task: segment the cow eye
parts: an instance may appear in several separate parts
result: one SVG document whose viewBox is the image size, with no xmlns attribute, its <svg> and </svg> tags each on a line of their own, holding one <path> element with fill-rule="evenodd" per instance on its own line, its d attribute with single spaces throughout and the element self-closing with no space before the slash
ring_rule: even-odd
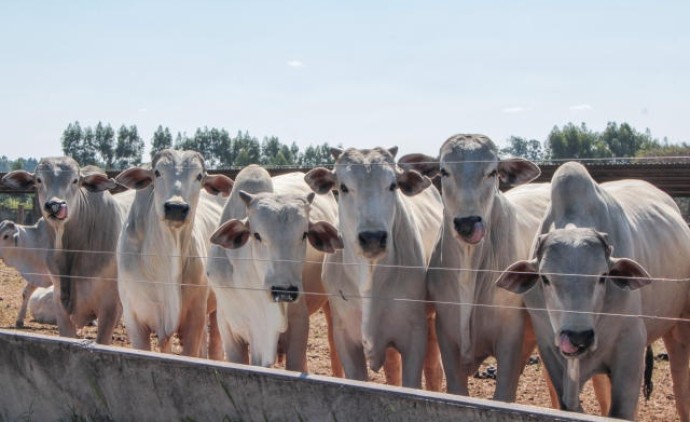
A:
<svg viewBox="0 0 690 422">
<path fill-rule="evenodd" d="M 36 178 L 36 183 L 40 184 L 41 182 L 42 184 L 42 179 L 40 178 Z"/>
<path fill-rule="evenodd" d="M 305 232 L 304 231 L 302 239 L 303 241 L 307 239 L 308 234 L 309 233 Z"/>
<path fill-rule="evenodd" d="M 159 171 L 157 170 L 155 170 L 154 173 L 155 177 L 160 177 L 161 175 Z"/>
<path fill-rule="evenodd" d="M 343 193 L 348 193 L 349 191 L 349 190 L 346 185 L 342 184 L 341 183 L 340 190 Z"/>
<path fill-rule="evenodd" d="M 607 274 L 602 274 L 599 279 L 599 283 L 602 284 L 604 284 L 606 280 L 607 276 Z"/>
<path fill-rule="evenodd" d="M 9 235 L 7 234 L 6 233 L 3 237 L 4 240 L 8 239 Z M 306 233 L 305 234 L 306 236 Z"/>
<path fill-rule="evenodd" d="M 72 183 L 73 184 L 77 184 L 78 180 L 78 179 L 75 178 Z"/>
<path fill-rule="evenodd" d="M 550 286 L 550 282 L 549 280 L 546 276 L 542 275 L 541 277 L 543 284 L 548 286 L 549 284 Z"/>
<path fill-rule="evenodd" d="M 395 191 L 395 189 L 399 186 L 395 183 L 392 183 L 389 188 L 390 191 Z"/>
<path fill-rule="evenodd" d="M 443 168 L 441 168 L 440 172 L 443 178 L 444 177 L 448 177 L 449 175 L 449 173 Z"/>
<path fill-rule="evenodd" d="M 201 181 L 203 177 L 203 176 L 200 172 L 196 178 L 197 181 Z"/>
<path fill-rule="evenodd" d="M 262 241 L 261 237 L 259 233 L 255 232 L 254 235 L 255 239 L 260 242 Z"/>
<path fill-rule="evenodd" d="M 492 178 L 498 175 L 497 170 L 493 170 L 492 172 L 487 175 L 487 178 Z"/>
</svg>

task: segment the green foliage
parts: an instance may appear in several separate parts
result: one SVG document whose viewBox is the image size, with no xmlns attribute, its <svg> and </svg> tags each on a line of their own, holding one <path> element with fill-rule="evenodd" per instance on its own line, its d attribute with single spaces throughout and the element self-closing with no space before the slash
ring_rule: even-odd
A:
<svg viewBox="0 0 690 422">
<path fill-rule="evenodd" d="M 533 139 L 527 140 L 526 138 L 515 136 L 511 136 L 508 141 L 509 142 L 509 146 L 500 150 L 501 153 L 524 158 L 533 161 L 541 161 L 544 157 L 541 144 L 538 140 Z"/>
<path fill-rule="evenodd" d="M 118 168 L 122 169 L 141 164 L 144 146 L 143 140 L 139 137 L 136 125 L 128 126 L 123 125 L 118 129 L 117 136 L 117 142 L 115 152 L 115 157 Z"/>
</svg>

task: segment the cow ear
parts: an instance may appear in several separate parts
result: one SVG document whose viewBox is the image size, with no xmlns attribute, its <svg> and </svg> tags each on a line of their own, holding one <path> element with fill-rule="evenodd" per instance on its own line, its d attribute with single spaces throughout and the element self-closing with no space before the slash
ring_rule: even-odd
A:
<svg viewBox="0 0 690 422">
<path fill-rule="evenodd" d="M 497 170 L 500 178 L 504 183 L 515 186 L 527 183 L 538 177 L 541 173 L 540 168 L 530 161 L 522 158 L 511 158 L 499 161 Z"/>
<path fill-rule="evenodd" d="M 307 204 L 312 204 L 315 198 L 316 193 L 315 192 L 311 192 L 306 196 L 305 200 L 306 199 Z"/>
<path fill-rule="evenodd" d="M 0 224 L 0 233 L 4 233 L 3 238 L 5 238 L 5 235 L 10 236 L 8 235 L 13 235 L 17 232 L 16 225 L 13 221 L 9 220 L 3 220 Z"/>
<path fill-rule="evenodd" d="M 254 195 L 251 194 L 243 190 L 239 190 L 239 195 L 241 199 L 245 204 L 248 207 L 254 198 Z"/>
<path fill-rule="evenodd" d="M 249 225 L 246 221 L 242 221 L 235 219 L 231 219 L 220 226 L 212 235 L 210 239 L 211 243 L 227 249 L 236 249 L 241 247 L 247 243 L 250 233 Z"/>
<path fill-rule="evenodd" d="M 388 148 L 388 151 L 392 156 L 394 159 L 398 152 L 398 150 L 399 150 L 397 146 L 392 146 L 394 147 Z"/>
<path fill-rule="evenodd" d="M 117 188 L 119 185 L 116 181 L 108 177 L 105 173 L 97 172 L 87 172 L 86 174 L 82 174 L 81 179 L 81 185 L 90 192 L 100 192 Z"/>
<path fill-rule="evenodd" d="M 609 258 L 609 271 L 608 276 L 615 285 L 621 288 L 627 288 L 630 290 L 635 290 L 651 283 L 650 275 L 648 273 L 640 264 L 633 260 L 626 258 Z"/>
<path fill-rule="evenodd" d="M 13 189 L 20 190 L 28 190 L 34 188 L 34 175 L 24 170 L 15 170 L 5 175 L 2 179 L 3 184 L 8 187 Z"/>
<path fill-rule="evenodd" d="M 151 170 L 146 169 L 139 167 L 133 167 L 123 171 L 114 178 L 116 182 L 130 189 L 134 189 L 138 190 L 143 189 L 150 185 L 153 181 L 153 175 Z"/>
<path fill-rule="evenodd" d="M 343 242 L 338 233 L 336 228 L 331 224 L 325 221 L 319 221 L 314 223 L 309 222 L 309 228 L 307 233 L 307 237 L 311 245 L 316 249 L 322 252 L 329 253 L 335 253 L 336 250 L 344 248 Z"/>
<path fill-rule="evenodd" d="M 221 174 L 215 175 L 209 175 L 207 174 L 204 179 L 203 186 L 206 191 L 212 195 L 216 195 L 220 194 L 225 197 L 229 196 L 232 190 L 234 183 L 232 179 L 226 176 Z"/>
<path fill-rule="evenodd" d="M 409 154 L 402 157 L 398 160 L 398 166 L 405 170 L 416 170 L 421 174 L 430 178 L 432 178 L 439 173 L 439 168 L 440 164 L 438 159 L 424 154 L 414 153 L 416 154 Z"/>
<path fill-rule="evenodd" d="M 304 179 L 313 191 L 319 194 L 328 194 L 335 186 L 336 182 L 336 178 L 333 172 L 323 167 L 317 167 L 305 174 Z"/>
<path fill-rule="evenodd" d="M 535 285 L 538 278 L 537 260 L 532 260 L 530 261 L 519 261 L 513 264 L 506 269 L 497 280 L 495 283 L 497 286 L 518 294 L 523 294 L 530 290 Z"/>
<path fill-rule="evenodd" d="M 331 155 L 333 158 L 333 159 L 337 161 L 343 153 L 345 151 L 341 148 L 335 147 L 331 147 L 330 150 Z"/>
<path fill-rule="evenodd" d="M 408 196 L 413 196 L 418 194 L 431 185 L 431 180 L 427 177 L 422 175 L 415 170 L 406 170 L 398 174 L 397 179 L 397 183 L 402 193 Z"/>
</svg>

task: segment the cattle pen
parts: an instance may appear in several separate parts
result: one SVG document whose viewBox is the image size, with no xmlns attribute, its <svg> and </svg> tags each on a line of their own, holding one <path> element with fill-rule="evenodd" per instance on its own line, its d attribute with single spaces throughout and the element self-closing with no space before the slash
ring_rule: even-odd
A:
<svg viewBox="0 0 690 422">
<path fill-rule="evenodd" d="M 48 338 L 14 331 L 0 333 L 1 350 L 4 355 L 1 372 L 4 380 L 10 380 L 10 393 L 2 395 L 2 419 L 84 419 L 89 420 L 158 419 L 297 420 L 322 420 L 329 417 L 334 420 L 458 420 L 598 420 L 596 417 L 452 396 L 273 370 L 258 369 L 173 356 L 136 352 L 127 349 L 97 346 L 87 341 Z M 685 198 L 690 197 L 690 165 L 685 163 L 625 164 L 588 164 L 587 166 L 599 182 L 632 177 L 648 180 L 677 199 L 686 220 L 689 213 Z M 45 411 L 38 399 L 27 392 L 35 390 L 39 385 L 48 404 Z M 541 181 L 549 180 L 557 165 L 542 165 Z M 308 169 L 278 168 L 270 171 L 275 174 Z M 215 383 L 214 390 L 202 394 L 207 383 Z M 24 209 L 25 223 L 32 223 L 31 214 Z M 232 177 L 238 170 L 216 170 Z M 242 393 L 239 398 L 227 387 Z M 142 402 L 143 411 L 132 404 Z M 105 380 L 111 380 L 116 387 L 108 386 Z M 171 414 L 161 413 L 161 409 L 170 410 Z M 64 384 L 65 375 L 71 380 Z"/>
</svg>

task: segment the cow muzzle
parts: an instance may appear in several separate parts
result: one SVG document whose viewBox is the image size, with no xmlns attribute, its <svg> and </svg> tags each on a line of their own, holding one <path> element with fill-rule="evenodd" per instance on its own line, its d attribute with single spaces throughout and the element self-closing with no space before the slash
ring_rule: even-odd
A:
<svg viewBox="0 0 690 422">
<path fill-rule="evenodd" d="M 186 220 L 190 210 L 190 207 L 187 203 L 174 201 L 167 201 L 164 205 L 164 213 L 165 219 L 171 222 L 183 222 Z"/>
<path fill-rule="evenodd" d="M 272 286 L 270 291 L 272 300 L 275 302 L 285 302 L 292 303 L 296 301 L 299 297 L 299 291 L 298 287 L 291 285 L 285 286 Z"/>
<path fill-rule="evenodd" d="M 68 207 L 65 201 L 57 200 L 51 200 L 44 203 L 44 208 L 47 213 L 49 218 L 54 220 L 63 221 L 67 219 L 68 215 Z"/>
<path fill-rule="evenodd" d="M 387 231 L 363 231 L 358 234 L 358 242 L 364 256 L 370 259 L 376 258 L 384 254 L 386 250 L 387 240 Z"/>
<path fill-rule="evenodd" d="M 472 245 L 479 243 L 484 237 L 486 233 L 486 228 L 481 217 L 477 216 L 469 216 L 471 217 L 455 218 L 453 219 L 454 228 L 458 236 L 465 242 Z"/>
<path fill-rule="evenodd" d="M 592 348 L 595 341 L 595 332 L 591 329 L 579 331 L 562 330 L 558 337 L 558 348 L 565 357 L 576 357 L 581 355 Z"/>
</svg>

